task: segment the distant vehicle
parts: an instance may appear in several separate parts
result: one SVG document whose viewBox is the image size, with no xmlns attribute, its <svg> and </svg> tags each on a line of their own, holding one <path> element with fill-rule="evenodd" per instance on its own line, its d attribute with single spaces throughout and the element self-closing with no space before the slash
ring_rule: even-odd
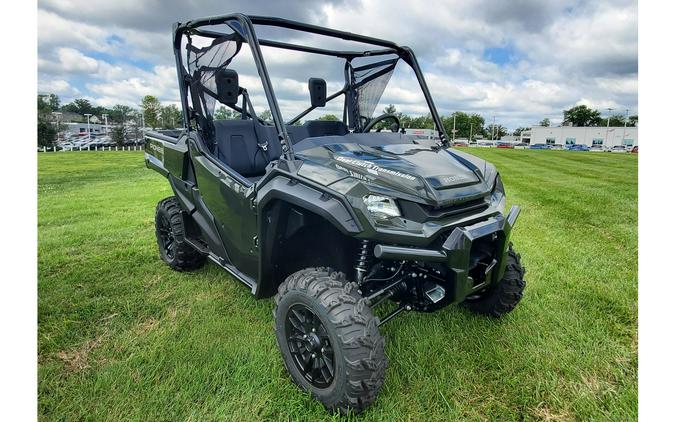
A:
<svg viewBox="0 0 675 422">
<path fill-rule="evenodd" d="M 504 142 L 498 142 L 497 144 L 497 148 L 506 149 L 513 149 L 514 147 L 514 145 L 510 143 Z"/>
<path fill-rule="evenodd" d="M 600 145 L 593 145 L 595 146 L 591 146 L 589 150 L 591 152 L 603 152 L 606 150 Z"/>
<path fill-rule="evenodd" d="M 453 146 L 458 147 L 468 147 L 468 146 L 467 142 L 461 141 L 458 141 L 454 142 Z"/>
<path fill-rule="evenodd" d="M 626 153 L 627 151 L 625 146 L 621 145 L 616 145 L 618 146 L 613 146 L 609 152 L 616 153 Z"/>
<path fill-rule="evenodd" d="M 553 144 L 555 145 L 551 145 L 550 148 L 552 150 L 563 150 L 564 148 L 562 144 Z"/>
<path fill-rule="evenodd" d="M 518 144 L 514 144 L 514 149 L 525 149 L 529 148 L 530 145 L 526 143 L 516 143 Z"/>
<path fill-rule="evenodd" d="M 540 144 L 534 144 L 529 147 L 530 149 L 543 150 L 547 150 L 551 149 L 551 146 L 546 144 L 542 144 L 538 143 Z"/>
<path fill-rule="evenodd" d="M 494 142 L 488 141 L 479 141 L 477 144 L 478 147 L 486 148 L 490 148 L 495 146 Z"/>
<path fill-rule="evenodd" d="M 590 148 L 586 145 L 580 144 L 576 144 L 572 145 L 568 145 L 566 149 L 570 151 L 589 151 Z"/>
<path fill-rule="evenodd" d="M 638 152 L 638 146 L 634 146 L 631 150 L 630 152 L 633 153 L 637 154 Z"/>
</svg>

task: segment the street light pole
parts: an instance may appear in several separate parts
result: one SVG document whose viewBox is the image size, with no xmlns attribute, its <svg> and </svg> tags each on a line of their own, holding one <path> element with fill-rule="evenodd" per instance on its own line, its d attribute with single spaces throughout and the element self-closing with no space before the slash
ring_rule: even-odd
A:
<svg viewBox="0 0 675 422">
<path fill-rule="evenodd" d="M 495 133 L 494 135 L 495 129 L 495 116 L 493 116 L 493 122 L 491 130 L 491 140 L 494 141 L 494 139 Z"/>
<path fill-rule="evenodd" d="M 626 129 L 628 118 L 628 114 L 629 110 L 627 108 L 626 111 L 626 115 L 624 119 L 624 125 L 622 139 L 622 144 L 624 144 L 625 140 Z"/>
<path fill-rule="evenodd" d="M 452 139 L 453 145 L 455 141 L 456 125 L 456 113 L 453 113 L 453 132 Z"/>
<path fill-rule="evenodd" d="M 609 131 L 609 127 L 611 111 L 613 110 L 612 108 L 608 108 L 607 126 L 606 131 L 606 135 L 607 147 L 609 147 L 609 137 L 608 135 Z"/>
<path fill-rule="evenodd" d="M 108 135 L 108 122 L 107 117 L 108 119 L 108 114 L 102 114 L 103 119 L 104 117 L 105 123 L 105 134 Z"/>
<path fill-rule="evenodd" d="M 472 138 L 472 133 L 473 125 L 471 122 L 470 127 L 470 131 L 469 138 L 468 142 L 470 143 Z"/>
<path fill-rule="evenodd" d="M 91 135 L 90 128 L 90 116 L 93 114 L 88 114 L 88 113 L 84 115 L 87 117 L 87 129 L 88 141 L 92 140 L 91 139 L 90 133 Z"/>
</svg>

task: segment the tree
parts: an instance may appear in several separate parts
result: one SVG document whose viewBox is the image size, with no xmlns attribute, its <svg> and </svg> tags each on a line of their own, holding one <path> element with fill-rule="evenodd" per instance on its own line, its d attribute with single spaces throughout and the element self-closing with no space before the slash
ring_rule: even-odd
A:
<svg viewBox="0 0 675 422">
<path fill-rule="evenodd" d="M 38 116 L 37 127 L 37 134 L 38 146 L 42 147 L 47 146 L 51 146 L 56 139 L 57 131 L 54 125 L 49 121 L 46 118 Z"/>
<path fill-rule="evenodd" d="M 458 111 L 448 116 L 442 116 L 441 121 L 446 132 L 451 139 L 452 135 L 453 125 L 456 130 L 455 138 L 467 138 L 476 134 L 481 134 L 483 131 L 484 120 L 479 114 L 472 114 L 470 115 L 464 112 Z"/>
<path fill-rule="evenodd" d="M 215 120 L 226 120 L 241 119 L 241 113 L 237 112 L 227 107 L 222 106 L 215 110 L 214 117 Z"/>
<path fill-rule="evenodd" d="M 531 130 L 531 128 L 529 127 L 518 127 L 513 133 L 514 136 L 520 136 L 522 132 Z"/>
<path fill-rule="evenodd" d="M 627 126 L 635 127 L 638 123 L 638 115 L 633 115 L 628 117 L 628 121 Z"/>
<path fill-rule="evenodd" d="M 602 118 L 598 119 L 598 120 L 594 126 L 599 126 L 604 127 L 608 125 L 608 119 L 609 121 L 609 126 L 616 127 L 622 127 L 624 124 L 625 118 L 622 116 L 614 115 L 607 118 Z"/>
<path fill-rule="evenodd" d="M 273 121 L 272 114 L 270 110 L 268 109 L 266 109 L 262 111 L 258 117 L 263 121 L 272 123 Z"/>
<path fill-rule="evenodd" d="M 110 118 L 112 122 L 122 123 L 126 120 L 127 116 L 135 111 L 132 107 L 125 105 L 116 104 L 118 105 L 113 106 L 109 114 Z"/>
<path fill-rule="evenodd" d="M 154 129 L 158 127 L 159 123 L 159 119 L 162 106 L 158 99 L 154 96 L 150 95 L 147 95 L 142 98 L 141 104 L 141 108 L 145 122 L 145 125 L 153 128 Z"/>
<path fill-rule="evenodd" d="M 162 107 L 160 113 L 160 118 L 163 128 L 168 129 L 173 129 L 178 126 L 182 126 L 182 114 L 176 105 L 170 103 L 170 105 Z"/>
<path fill-rule="evenodd" d="M 585 105 L 579 105 L 563 111 L 564 122 L 571 122 L 573 126 L 598 126 L 601 120 L 600 112 Z"/>
<path fill-rule="evenodd" d="M 118 124 L 113 127 L 111 131 L 111 139 L 115 144 L 119 146 L 123 146 L 125 142 L 127 134 L 127 130 L 123 124 Z"/>
<path fill-rule="evenodd" d="M 549 118 L 545 118 L 539 122 L 540 127 L 541 126 L 548 127 L 550 126 L 550 120 Z"/>
<path fill-rule="evenodd" d="M 508 133 L 506 127 L 503 126 L 499 124 L 490 124 L 486 129 L 488 133 L 487 134 L 492 140 L 493 132 L 494 130 L 494 138 L 495 140 L 500 139 Z"/>
<path fill-rule="evenodd" d="M 321 116 L 316 120 L 329 121 L 337 121 L 341 120 L 335 115 L 333 114 L 326 114 Z"/>
</svg>

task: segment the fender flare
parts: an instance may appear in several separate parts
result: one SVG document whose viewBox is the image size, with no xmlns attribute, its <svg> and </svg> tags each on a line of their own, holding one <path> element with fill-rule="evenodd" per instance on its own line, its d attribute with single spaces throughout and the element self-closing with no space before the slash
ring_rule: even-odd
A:
<svg viewBox="0 0 675 422">
<path fill-rule="evenodd" d="M 274 263 L 270 252 L 278 235 L 277 226 L 281 225 L 275 220 L 279 215 L 274 215 L 267 221 L 267 212 L 271 205 L 279 201 L 296 208 L 310 212 L 325 220 L 345 235 L 352 237 L 362 232 L 363 228 L 353 212 L 349 204 L 345 205 L 346 199 L 335 194 L 326 192 L 286 176 L 279 175 L 262 186 L 258 191 L 256 197 L 256 203 L 259 233 L 259 277 L 255 296 L 259 298 L 272 296 L 276 291 L 273 274 L 274 270 Z"/>
</svg>

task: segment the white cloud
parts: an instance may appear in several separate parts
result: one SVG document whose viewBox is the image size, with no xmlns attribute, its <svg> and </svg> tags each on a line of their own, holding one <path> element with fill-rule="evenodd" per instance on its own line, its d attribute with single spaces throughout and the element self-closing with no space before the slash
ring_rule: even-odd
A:
<svg viewBox="0 0 675 422">
<path fill-rule="evenodd" d="M 546 117 L 558 122 L 564 108 L 583 103 L 596 107 L 637 110 L 637 3 L 633 0 L 555 0 L 544 2 L 533 0 L 515 0 L 511 2 L 440 0 L 413 3 L 406 0 L 375 0 L 364 2 L 316 2 L 312 0 L 272 3 L 262 0 L 230 1 L 226 8 L 218 0 L 198 0 L 191 2 L 171 2 L 123 0 L 113 3 L 88 0 L 41 0 L 38 13 L 39 90 L 57 93 L 67 99 L 82 95 L 101 105 L 125 104 L 137 106 L 142 95 L 153 94 L 165 102 L 179 103 L 170 29 L 174 21 L 221 13 L 224 9 L 291 18 L 385 39 L 413 47 L 417 54 L 439 111 L 446 114 L 456 110 L 482 113 L 487 121 L 493 114 L 509 127 L 530 125 Z M 284 116 L 291 116 L 308 106 L 307 77 L 324 77 L 332 90 L 341 88 L 342 64 L 338 59 L 310 57 L 301 53 L 264 48 L 264 54 Z M 391 102 L 408 113 L 427 113 L 425 104 L 413 74 L 401 62 L 377 110 Z M 237 57 L 242 85 L 246 85 L 257 108 L 267 108 L 265 96 L 251 60 L 241 55 Z M 504 52 L 503 63 L 490 62 L 485 52 L 489 48 Z M 317 36 L 279 34 L 287 39 L 317 42 Z M 337 101 L 321 111 L 340 114 L 342 101 Z M 321 40 L 318 45 L 324 47 L 348 44 L 338 40 Z"/>
</svg>

